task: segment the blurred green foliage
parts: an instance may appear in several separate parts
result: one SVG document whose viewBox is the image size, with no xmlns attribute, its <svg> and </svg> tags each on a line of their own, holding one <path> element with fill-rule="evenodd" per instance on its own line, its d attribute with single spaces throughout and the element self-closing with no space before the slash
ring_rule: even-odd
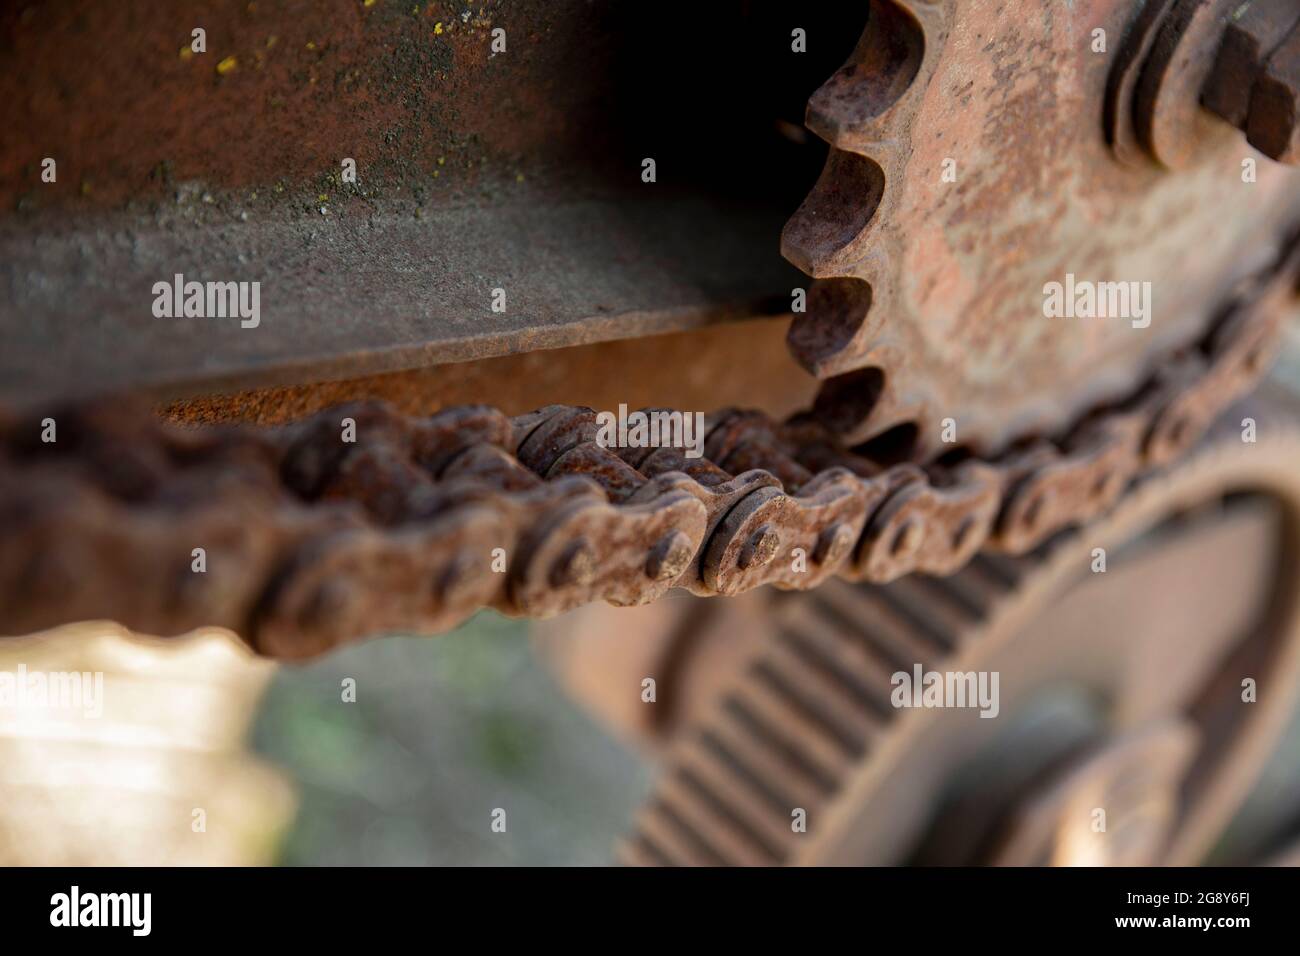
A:
<svg viewBox="0 0 1300 956">
<path fill-rule="evenodd" d="M 282 864 L 448 865 L 509 864 L 578 865 L 609 863 L 616 843 L 648 789 L 649 769 L 567 700 L 529 644 L 526 625 L 485 611 L 451 634 L 435 638 L 390 638 L 366 643 L 307 664 L 280 668 L 253 733 L 256 749 L 295 778 L 301 801 L 298 817 L 285 841 Z M 506 810 L 506 833 L 491 832 L 493 809 Z M 342 681 L 356 679 L 356 703 L 343 702 Z"/>
</svg>

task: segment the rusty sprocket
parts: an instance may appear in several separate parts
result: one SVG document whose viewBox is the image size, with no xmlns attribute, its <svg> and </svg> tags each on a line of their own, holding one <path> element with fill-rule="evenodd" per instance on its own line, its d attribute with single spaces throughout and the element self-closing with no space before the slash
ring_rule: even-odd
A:
<svg viewBox="0 0 1300 956">
<path fill-rule="evenodd" d="M 1242 157 L 1252 155 L 1235 130 L 1215 119 L 1226 135 L 1203 140 L 1185 167 L 1174 173 L 1151 160 L 1121 162 L 1103 134 L 1104 103 L 1124 38 L 1144 5 L 1135 2 L 998 4 L 966 0 L 872 0 L 866 29 L 850 61 L 810 97 L 805 123 L 831 146 L 820 180 L 783 231 L 784 256 L 815 279 L 805 314 L 795 316 L 788 339 L 796 359 L 825 382 L 823 394 L 850 411 L 831 422 L 852 443 L 889 435 L 923 457 L 948 450 L 940 441 L 945 419 L 953 419 L 957 442 L 981 455 L 995 454 L 1026 434 L 1056 433 L 1089 408 L 1131 394 L 1162 354 L 1200 338 L 1214 318 L 1214 304 L 1266 257 L 1298 213 L 1300 173 L 1259 157 L 1258 180 L 1243 182 Z M 1105 290 L 1110 283 L 1150 283 L 1146 317 L 1046 317 L 1044 288 L 1076 282 Z M 1194 90 L 1186 92 L 1190 110 L 1199 110 Z"/>
</svg>

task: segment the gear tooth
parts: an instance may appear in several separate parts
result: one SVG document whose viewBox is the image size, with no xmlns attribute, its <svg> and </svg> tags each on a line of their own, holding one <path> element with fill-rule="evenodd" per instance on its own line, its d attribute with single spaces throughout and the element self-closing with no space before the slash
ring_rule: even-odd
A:
<svg viewBox="0 0 1300 956">
<path fill-rule="evenodd" d="M 861 278 L 842 277 L 817 281 L 810 292 L 807 313 L 794 317 L 787 336 L 788 345 L 793 355 L 807 371 L 820 379 L 861 367 L 863 354 L 879 329 L 882 310 L 874 303 L 873 283 Z"/>
<path fill-rule="evenodd" d="M 972 561 L 971 566 L 984 575 L 987 581 L 1001 585 L 1005 590 L 1009 591 L 1019 586 L 1034 565 L 1035 559 L 1031 556 L 1014 556 L 991 551 L 983 551 Z"/>
<path fill-rule="evenodd" d="M 918 411 L 902 410 L 887 415 L 883 410 L 871 418 L 857 434 L 851 440 L 856 442 L 855 449 L 864 456 L 884 465 L 926 459 L 930 456 L 925 450 L 925 429 L 921 426 L 928 418 Z"/>
<path fill-rule="evenodd" d="M 960 586 L 965 586 L 969 594 L 979 594 L 983 602 L 984 614 L 989 613 L 997 603 L 1014 590 L 1023 576 L 1018 568 L 1000 562 L 1002 556 L 990 551 L 981 551 L 958 573 L 961 578 Z"/>
<path fill-rule="evenodd" d="M 869 249 L 889 211 L 886 187 L 904 168 L 906 157 L 898 134 L 906 125 L 906 116 L 934 74 L 951 12 L 951 0 L 871 0 L 868 23 L 849 61 L 815 92 L 807 104 L 806 125 L 833 146 L 820 178 L 782 232 L 782 253 L 789 261 L 816 280 L 806 314 L 795 317 L 787 337 L 792 355 L 813 375 L 827 380 L 874 365 L 883 317 L 893 312 L 886 250 Z M 866 392 L 849 398 L 860 424 L 880 396 L 881 377 L 868 375 Z M 847 389 L 833 390 L 842 398 Z"/>
<path fill-rule="evenodd" d="M 832 792 L 846 767 L 848 758 L 834 741 L 827 738 L 819 725 L 812 722 L 799 711 L 791 708 L 767 686 L 750 681 L 733 691 L 723 703 L 724 711 L 751 736 L 787 760 L 795 763 L 826 792 Z"/>
<path fill-rule="evenodd" d="M 727 865 L 728 859 L 710 844 L 687 819 L 664 799 L 660 798 L 642 811 L 637 822 L 638 838 L 655 847 L 658 852 L 674 866 L 708 866 Z"/>
<path fill-rule="evenodd" d="M 874 584 L 850 584 L 837 582 L 836 588 L 818 590 L 819 600 L 836 614 L 847 633 L 855 634 L 877 656 L 895 669 L 908 669 L 917 662 L 929 667 L 940 659 L 943 653 L 942 645 L 934 641 L 931 635 L 917 629 L 904 613 L 900 612 L 895 603 L 887 600 L 882 587 Z"/>
<path fill-rule="evenodd" d="M 850 61 L 813 93 L 808 102 L 805 123 L 811 131 L 836 147 L 862 152 L 864 146 L 889 138 L 897 109 L 914 87 L 923 88 L 925 82 L 917 83 L 925 62 L 926 34 L 921 21 L 930 18 L 931 11 L 918 5 L 906 7 L 897 0 L 876 0 L 872 3 L 867 27 Z"/>
<path fill-rule="evenodd" d="M 901 358 L 892 347 L 883 345 L 869 350 L 864 357 L 867 364 L 863 368 L 827 379 L 816 396 L 812 411 L 814 416 L 839 436 L 846 445 L 857 446 L 879 443 L 893 432 L 899 432 L 893 439 L 907 438 L 906 442 L 890 440 L 888 449 L 868 449 L 868 457 L 873 457 L 877 451 L 890 453 L 886 457 L 892 461 L 911 457 L 922 444 L 922 422 L 930 421 L 927 409 L 905 399 L 896 391 L 890 369 L 904 367 Z M 907 437 L 901 433 L 907 428 L 912 432 Z"/>
<path fill-rule="evenodd" d="M 686 782 L 718 809 L 747 840 L 774 861 L 784 860 L 789 854 L 797 835 L 790 827 L 790 815 L 795 805 L 776 806 L 768 794 L 753 785 L 751 780 L 736 772 L 736 768 L 717 758 L 716 754 L 697 738 L 685 743 L 677 752 L 676 768 Z"/>
<path fill-rule="evenodd" d="M 719 714 L 714 725 L 701 731 L 701 743 L 740 775 L 749 780 L 773 802 L 779 802 L 786 811 L 796 806 L 810 810 L 819 809 L 834 787 L 817 777 L 795 754 L 784 751 L 753 731 L 731 712 L 724 709 Z"/>
<path fill-rule="evenodd" d="M 816 278 L 843 276 L 861 256 L 858 251 L 869 236 L 876 211 L 884 192 L 885 180 L 882 168 L 871 158 L 838 150 L 832 150 L 824 170 L 808 196 L 784 227 L 781 240 L 782 255 L 805 273 Z"/>
<path fill-rule="evenodd" d="M 764 655 L 754 666 L 753 673 L 781 699 L 787 708 L 800 712 L 818 728 L 823 735 L 853 759 L 859 759 L 869 748 L 871 740 L 883 722 L 873 719 L 861 704 L 846 695 L 787 639 L 783 637 L 770 643 Z"/>
<path fill-rule="evenodd" d="M 961 594 L 947 584 L 945 580 L 915 574 L 904 577 L 885 585 L 892 597 L 907 607 L 915 618 L 923 621 L 926 632 L 942 635 L 943 639 L 949 640 L 955 649 L 961 642 L 961 636 L 970 628 L 978 624 L 981 619 L 962 598 Z"/>
<path fill-rule="evenodd" d="M 811 416 L 834 433 L 841 436 L 856 429 L 871 416 L 884 391 L 886 376 L 879 367 L 871 366 L 828 379 L 822 385 L 814 401 Z"/>
<path fill-rule="evenodd" d="M 973 570 L 969 561 L 964 567 L 944 578 L 939 578 L 917 575 L 918 580 L 923 586 L 939 588 L 943 593 L 943 599 L 960 608 L 968 617 L 972 623 L 982 623 L 992 614 L 998 602 L 1007 592 L 1006 584 L 997 580 L 991 580 L 980 570 Z"/>
<path fill-rule="evenodd" d="M 684 832 L 705 843 L 724 865 L 767 866 L 781 862 L 780 850 L 772 847 L 756 833 L 744 818 L 695 773 L 684 758 L 661 779 L 657 787 L 665 815 Z"/>
<path fill-rule="evenodd" d="M 639 834 L 633 838 L 625 841 L 616 849 L 616 860 L 621 866 L 636 867 L 664 867 L 677 865 L 671 857 L 661 849 L 648 837 L 643 834 Z"/>
<path fill-rule="evenodd" d="M 836 692 L 848 694 L 859 707 L 865 707 L 867 721 L 886 724 L 894 715 L 890 701 L 890 685 L 891 669 L 861 644 L 844 641 L 838 622 L 820 611 L 821 606 L 814 601 L 793 606 L 786 622 L 784 637 L 791 644 L 838 688 Z"/>
</svg>

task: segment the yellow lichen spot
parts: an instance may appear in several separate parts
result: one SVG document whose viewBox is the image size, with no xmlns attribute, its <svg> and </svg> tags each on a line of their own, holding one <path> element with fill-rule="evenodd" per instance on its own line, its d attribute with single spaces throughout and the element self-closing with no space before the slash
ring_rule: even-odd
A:
<svg viewBox="0 0 1300 956">
<path fill-rule="evenodd" d="M 375 0 L 363 0 L 363 6 L 368 8 L 375 4 Z"/>
<path fill-rule="evenodd" d="M 318 195 L 318 202 L 324 202 L 328 200 L 328 195 L 323 193 Z"/>
<path fill-rule="evenodd" d="M 187 61 L 191 59 L 193 55 L 193 51 L 189 45 L 181 47 L 179 53 L 180 59 Z"/>
<path fill-rule="evenodd" d="M 435 24 L 434 31 L 435 35 L 441 35 L 443 32 L 443 25 L 440 21 Z"/>
<path fill-rule="evenodd" d="M 267 39 L 266 44 L 266 48 L 269 49 L 273 48 L 278 42 L 278 36 L 274 35 L 270 35 Z"/>
<path fill-rule="evenodd" d="M 437 160 L 438 166 L 445 166 L 445 157 L 440 156 Z"/>
<path fill-rule="evenodd" d="M 237 58 L 232 55 L 221 60 L 216 66 L 216 70 L 219 75 L 226 75 L 235 70 L 237 66 Z"/>
<path fill-rule="evenodd" d="M 525 176 L 521 173 L 517 173 L 515 179 L 516 183 L 523 183 L 525 180 Z"/>
<path fill-rule="evenodd" d="M 440 174 L 438 170 L 434 170 L 432 173 L 432 178 L 438 178 Z"/>
<path fill-rule="evenodd" d="M 312 41 L 308 41 L 306 45 L 306 49 L 313 52 L 316 48 L 316 44 Z"/>
</svg>

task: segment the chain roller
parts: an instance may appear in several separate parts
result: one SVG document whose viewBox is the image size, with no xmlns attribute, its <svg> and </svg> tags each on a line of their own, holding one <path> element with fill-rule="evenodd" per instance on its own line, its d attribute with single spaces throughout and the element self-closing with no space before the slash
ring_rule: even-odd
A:
<svg viewBox="0 0 1300 956">
<path fill-rule="evenodd" d="M 597 600 L 628 606 L 653 601 L 675 586 L 703 595 L 733 595 L 763 585 L 803 591 L 834 576 L 883 583 L 909 574 L 952 575 L 982 549 L 1016 555 L 1109 509 L 1136 477 L 1175 459 L 1194 443 L 1218 411 L 1253 387 L 1269 365 L 1296 282 L 1300 243 L 1293 243 L 1272 271 L 1241 291 L 1199 344 L 1168 356 L 1129 403 L 1095 412 L 1057 443 L 1039 439 L 992 460 L 883 466 L 848 448 L 808 413 L 778 424 L 760 413 L 727 409 L 706 417 L 703 457 L 690 458 L 679 448 L 604 448 L 592 409 L 555 405 L 512 418 L 484 405 L 452 408 L 423 419 L 405 417 L 378 403 L 341 406 L 275 430 L 241 426 L 192 429 L 163 424 L 147 409 L 118 405 L 9 416 L 0 421 L 0 514 L 7 532 L 0 544 L 0 631 L 23 634 L 69 620 L 111 618 L 142 632 L 172 634 L 202 625 L 230 626 L 263 653 L 282 658 L 305 658 L 371 633 L 444 631 L 485 606 L 513 615 L 545 617 Z M 41 418 L 55 419 L 57 441 L 41 442 Z M 344 419 L 351 419 L 356 441 L 343 440 Z"/>
</svg>

